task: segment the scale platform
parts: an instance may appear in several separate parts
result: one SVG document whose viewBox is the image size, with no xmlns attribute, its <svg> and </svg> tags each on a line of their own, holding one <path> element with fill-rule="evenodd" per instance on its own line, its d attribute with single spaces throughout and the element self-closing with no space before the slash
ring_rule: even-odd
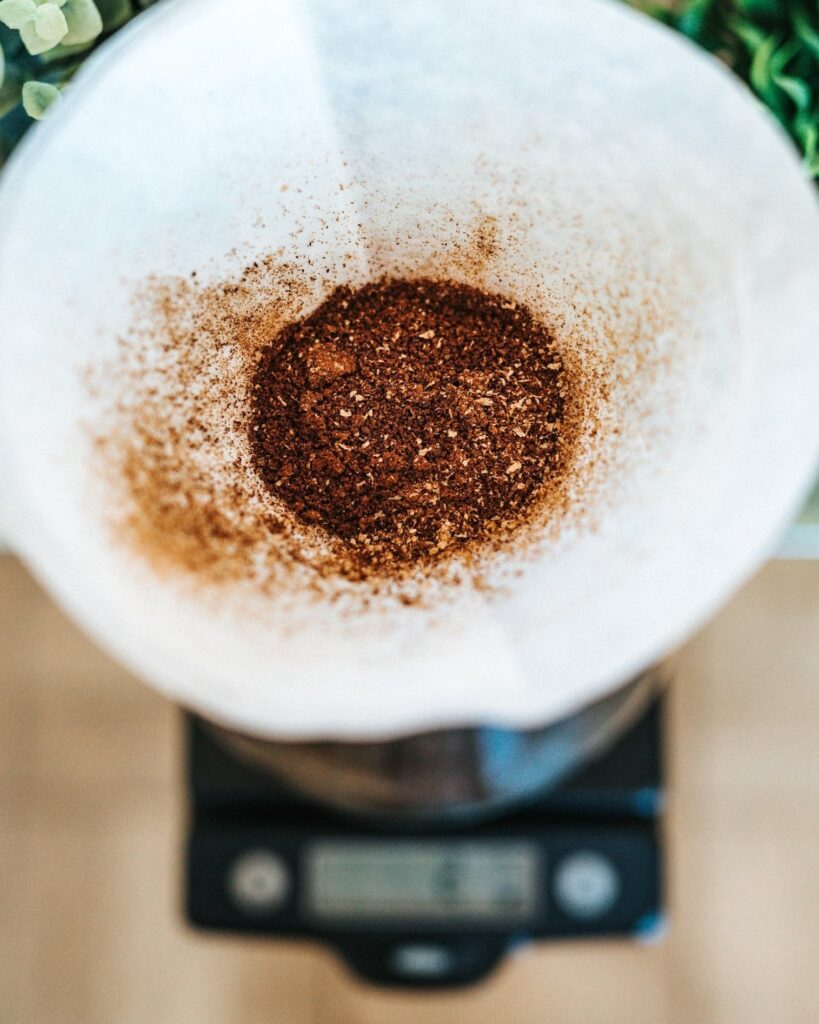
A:
<svg viewBox="0 0 819 1024">
<path fill-rule="evenodd" d="M 661 727 L 662 702 L 659 698 L 607 752 L 588 763 L 560 786 L 493 820 L 469 825 L 399 828 L 336 814 L 296 796 L 269 775 L 242 762 L 224 748 L 194 716 L 187 716 L 190 817 L 185 870 L 187 919 L 198 928 L 322 942 L 333 947 L 359 976 L 381 985 L 425 987 L 463 985 L 482 979 L 518 944 L 538 940 L 618 936 L 653 937 L 662 920 L 659 814 L 662 802 Z"/>
</svg>

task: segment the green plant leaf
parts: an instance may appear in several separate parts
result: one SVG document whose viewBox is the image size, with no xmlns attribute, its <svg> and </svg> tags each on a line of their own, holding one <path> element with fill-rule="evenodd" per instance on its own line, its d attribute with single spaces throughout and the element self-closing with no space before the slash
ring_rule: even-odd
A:
<svg viewBox="0 0 819 1024">
<path fill-rule="evenodd" d="M 793 117 L 793 133 L 799 140 L 806 157 L 811 158 L 819 151 L 819 117 L 814 117 L 810 112 L 806 111 Z"/>
<path fill-rule="evenodd" d="M 692 38 L 698 38 L 702 32 L 715 4 L 715 0 L 690 0 L 676 22 L 678 29 L 686 35 Z"/>
<path fill-rule="evenodd" d="M 22 100 L 24 109 L 29 116 L 35 119 L 41 119 L 49 108 L 60 99 L 60 92 L 57 87 L 49 83 L 33 81 L 27 81 L 22 88 Z"/>
<path fill-rule="evenodd" d="M 19 82 L 11 80 L 7 77 L 0 89 L 0 118 L 4 117 L 8 112 L 17 107 L 20 102 L 21 94 L 21 87 Z"/>
<path fill-rule="evenodd" d="M 815 123 L 804 124 L 804 126 L 801 130 L 797 128 L 797 134 L 803 148 L 804 156 L 806 161 L 810 162 L 819 156 L 819 126 Z"/>
<path fill-rule="evenodd" d="M 794 29 L 798 37 L 813 54 L 815 57 L 819 58 L 819 31 L 812 26 L 803 11 L 796 11 L 793 16 L 792 21 Z"/>
<path fill-rule="evenodd" d="M 660 21 L 667 22 L 671 19 L 672 13 L 667 6 L 660 2 L 654 2 L 654 0 L 636 0 L 632 5 L 644 13 Z"/>
<path fill-rule="evenodd" d="M 807 83 L 800 79 L 790 76 L 774 74 L 772 79 L 775 85 L 789 96 L 795 105 L 798 112 L 808 111 L 812 103 L 812 95 L 811 90 Z"/>
<path fill-rule="evenodd" d="M 1 89 L 5 76 L 5 58 L 2 46 L 0 46 L 0 87 Z"/>
<path fill-rule="evenodd" d="M 803 45 L 797 37 L 792 37 L 777 48 L 770 58 L 768 67 L 772 84 L 789 97 L 794 104 L 798 113 L 808 110 L 812 102 L 812 91 L 807 82 L 796 74 L 785 74 L 785 70 L 795 59 L 803 49 Z M 783 117 L 786 113 L 784 110 L 779 112 Z"/>
<path fill-rule="evenodd" d="M 94 0 L 66 0 L 63 10 L 67 23 L 68 29 L 62 40 L 62 44 L 69 45 L 85 43 L 92 41 L 102 32 L 103 22 Z"/>
<path fill-rule="evenodd" d="M 749 73 L 749 77 L 752 85 L 759 94 L 765 96 L 771 86 L 771 59 L 779 43 L 777 36 L 773 35 L 767 37 L 756 49 L 753 54 Z"/>
<path fill-rule="evenodd" d="M 118 28 L 130 20 L 134 13 L 134 9 L 130 0 L 95 0 L 103 22 L 104 31 L 109 32 Z"/>
<path fill-rule="evenodd" d="M 755 17 L 774 17 L 782 13 L 782 8 L 781 0 L 735 0 L 736 6 L 741 13 Z"/>
<path fill-rule="evenodd" d="M 731 18 L 728 23 L 730 28 L 746 47 L 751 57 L 763 45 L 768 37 L 766 33 L 755 25 L 751 23 L 738 18 Z"/>
<path fill-rule="evenodd" d="M 33 18 L 24 23 L 20 30 L 20 35 L 29 54 L 34 55 L 38 55 L 46 51 L 55 45 L 55 41 L 48 39 L 43 39 L 37 31 Z"/>
<path fill-rule="evenodd" d="M 51 45 L 55 45 L 61 41 L 68 31 L 68 25 L 64 14 L 57 3 L 47 2 L 38 6 L 33 17 L 33 23 L 37 34 L 42 40 L 51 40 Z"/>
<path fill-rule="evenodd" d="M 18 30 L 36 13 L 36 5 L 33 0 L 0 0 L 0 21 L 9 28 Z"/>
<path fill-rule="evenodd" d="M 782 73 L 800 51 L 802 47 L 798 38 L 792 38 L 776 49 L 770 60 L 770 67 L 772 76 Z"/>
<path fill-rule="evenodd" d="M 85 43 L 65 46 L 61 43 L 41 55 L 40 59 L 44 64 L 48 65 L 60 62 L 70 57 L 87 52 L 93 43 L 93 40 Z"/>
</svg>

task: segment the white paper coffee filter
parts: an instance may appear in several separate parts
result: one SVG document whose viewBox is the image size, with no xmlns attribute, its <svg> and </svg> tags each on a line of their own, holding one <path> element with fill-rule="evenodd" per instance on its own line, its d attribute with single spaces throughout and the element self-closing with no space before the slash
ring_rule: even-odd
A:
<svg viewBox="0 0 819 1024">
<path fill-rule="evenodd" d="M 152 685 L 224 723 L 269 735 L 365 737 L 475 721 L 530 726 L 567 713 L 625 680 L 689 634 L 764 557 L 810 481 L 819 442 L 816 295 L 819 291 L 819 212 L 790 144 L 750 95 L 720 66 L 677 37 L 613 2 L 549 0 L 516 3 L 233 0 L 172 0 L 140 18 L 89 62 L 63 105 L 19 147 L 0 187 L 0 261 L 2 454 L 15 547 L 80 623 Z M 530 556 L 496 565 L 490 590 L 432 585 L 422 606 L 357 608 L 289 593 L 285 601 L 247 586 L 203 598 L 182 580 L 162 575 L 112 533 L 105 489 L 88 443 L 104 403 L 90 399 L 85 371 L 113 359 L 134 321 L 133 293 L 149 274 L 223 281 L 262 254 L 277 253 L 289 262 L 324 268 L 299 299 L 305 312 L 319 303 L 333 281 L 354 283 L 380 273 L 443 273 L 526 301 L 553 328 L 568 368 L 588 381 L 589 417 L 574 486 L 576 506 Z M 485 261 L 464 257 L 484 241 Z"/>
</svg>

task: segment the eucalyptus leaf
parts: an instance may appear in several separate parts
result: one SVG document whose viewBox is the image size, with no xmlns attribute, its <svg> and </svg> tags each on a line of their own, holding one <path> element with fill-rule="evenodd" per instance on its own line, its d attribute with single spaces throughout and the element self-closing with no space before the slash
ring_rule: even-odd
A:
<svg viewBox="0 0 819 1024">
<path fill-rule="evenodd" d="M 67 22 L 67 32 L 62 39 L 63 44 L 70 45 L 90 42 L 102 32 L 103 22 L 99 11 L 93 0 L 66 0 L 62 10 Z"/>
<path fill-rule="evenodd" d="M 47 2 L 38 6 L 33 17 L 33 23 L 38 36 L 42 39 L 51 41 L 51 45 L 55 45 L 61 41 L 68 31 L 68 26 L 65 15 L 57 3 Z"/>
<path fill-rule="evenodd" d="M 55 45 L 60 40 L 47 39 L 40 36 L 37 30 L 35 21 L 33 18 L 24 23 L 20 30 L 20 34 L 26 49 L 30 55 L 37 55 L 46 51 Z"/>
<path fill-rule="evenodd" d="M 52 84 L 44 82 L 28 81 L 22 86 L 22 103 L 27 114 L 34 119 L 41 119 L 49 108 L 60 99 L 60 90 Z"/>
<path fill-rule="evenodd" d="M 36 12 L 37 6 L 33 0 L 0 0 L 0 21 L 9 28 L 19 30 Z"/>
<path fill-rule="evenodd" d="M 71 45 L 65 45 L 61 43 L 41 55 L 39 59 L 44 64 L 49 65 L 61 62 L 70 57 L 74 57 L 80 54 L 86 53 L 93 44 L 94 40 L 88 42 Z"/>
</svg>

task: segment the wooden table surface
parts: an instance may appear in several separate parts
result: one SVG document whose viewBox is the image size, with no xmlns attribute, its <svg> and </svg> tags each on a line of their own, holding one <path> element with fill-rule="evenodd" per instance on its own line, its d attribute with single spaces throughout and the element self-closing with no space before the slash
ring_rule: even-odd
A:
<svg viewBox="0 0 819 1024">
<path fill-rule="evenodd" d="M 671 915 L 668 935 L 656 946 L 606 941 L 540 946 L 520 954 L 481 987 L 455 994 L 427 996 L 383 993 L 354 983 L 329 953 L 307 945 L 193 935 L 182 923 L 178 905 L 179 845 L 182 826 L 179 711 L 132 679 L 76 632 L 14 559 L 3 555 L 0 568 L 0 1021 L 15 1024 L 399 1024 L 411 1022 L 535 1024 L 813 1024 L 819 1016 L 819 563 L 770 563 L 682 653 L 672 694 L 669 736 L 671 788 L 667 828 Z"/>
</svg>

